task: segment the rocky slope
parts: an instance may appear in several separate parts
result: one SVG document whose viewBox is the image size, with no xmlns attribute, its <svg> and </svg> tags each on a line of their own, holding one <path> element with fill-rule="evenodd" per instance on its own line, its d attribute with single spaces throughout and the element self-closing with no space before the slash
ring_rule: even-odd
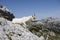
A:
<svg viewBox="0 0 60 40">
<path fill-rule="evenodd" d="M 5 19 L 1 17 L 0 18 L 0 40 L 60 40 L 60 19 L 58 18 L 51 18 L 51 17 L 46 19 L 36 20 L 38 21 L 27 22 L 27 25 L 29 25 L 27 29 L 23 28 L 25 27 L 18 24 L 13 24 L 12 22 Z"/>
<path fill-rule="evenodd" d="M 55 18 L 49 17 L 50 18 L 43 19 L 36 21 L 29 23 L 32 24 L 28 26 L 31 27 L 29 29 L 32 33 L 40 37 L 43 36 L 44 36 L 45 40 L 60 40 L 60 19 L 59 18 Z"/>
<path fill-rule="evenodd" d="M 27 30 L 22 26 L 18 24 L 12 24 L 12 22 L 5 19 L 1 17 L 0 18 L 0 40 L 44 40 L 44 37 L 43 36 L 39 37 L 33 34 L 28 30 Z"/>
</svg>

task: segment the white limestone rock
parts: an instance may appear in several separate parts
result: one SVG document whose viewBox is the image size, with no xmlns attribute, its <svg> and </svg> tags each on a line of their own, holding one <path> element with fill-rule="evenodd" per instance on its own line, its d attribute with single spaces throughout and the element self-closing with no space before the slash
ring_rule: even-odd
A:
<svg viewBox="0 0 60 40">
<path fill-rule="evenodd" d="M 7 19 L 1 18 L 0 19 L 0 23 L 1 21 L 0 28 L 0 40 L 43 40 L 37 36 L 33 34 L 29 31 L 26 31 L 24 27 L 20 25 L 16 24 L 12 24 L 11 22 L 6 20 Z"/>
</svg>

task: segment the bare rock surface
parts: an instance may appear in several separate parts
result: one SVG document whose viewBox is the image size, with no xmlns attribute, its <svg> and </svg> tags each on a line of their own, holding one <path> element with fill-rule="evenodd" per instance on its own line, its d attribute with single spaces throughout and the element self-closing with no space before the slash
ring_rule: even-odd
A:
<svg viewBox="0 0 60 40">
<path fill-rule="evenodd" d="M 7 20 L 3 18 L 0 18 L 0 40 L 44 40 L 44 37 L 42 35 L 41 38 L 33 34 L 29 31 L 26 31 L 24 27 L 20 25 L 16 24 L 12 24 L 12 22 Z"/>
</svg>

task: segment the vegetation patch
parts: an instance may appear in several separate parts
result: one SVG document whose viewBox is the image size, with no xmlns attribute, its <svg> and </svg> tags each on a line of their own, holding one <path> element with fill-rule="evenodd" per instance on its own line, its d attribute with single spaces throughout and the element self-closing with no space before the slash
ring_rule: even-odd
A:
<svg viewBox="0 0 60 40">
<path fill-rule="evenodd" d="M 0 24 L 1 26 L 1 21 Z"/>
</svg>

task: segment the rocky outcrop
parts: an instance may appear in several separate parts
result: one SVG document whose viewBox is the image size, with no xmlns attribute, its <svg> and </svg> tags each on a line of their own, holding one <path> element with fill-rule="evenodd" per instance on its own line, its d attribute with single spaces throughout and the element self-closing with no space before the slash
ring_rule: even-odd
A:
<svg viewBox="0 0 60 40">
<path fill-rule="evenodd" d="M 28 27 L 26 30 L 25 27 L 18 24 L 13 24 L 12 22 L 5 19 L 1 17 L 0 20 L 0 40 L 60 40 L 60 20 L 59 22 L 60 19 L 56 18 L 49 18 L 41 20 L 29 22 L 27 23 Z"/>
<path fill-rule="evenodd" d="M 15 17 L 11 11 L 5 7 L 1 5 L 0 6 L 0 17 L 3 17 L 8 20 L 12 21 L 13 17 L 14 19 Z"/>
<path fill-rule="evenodd" d="M 39 37 L 33 34 L 28 30 L 26 32 L 26 29 L 22 26 L 18 24 L 12 24 L 12 22 L 7 20 L 3 18 L 0 18 L 0 40 L 44 40 L 44 37 L 43 36 Z"/>
</svg>

